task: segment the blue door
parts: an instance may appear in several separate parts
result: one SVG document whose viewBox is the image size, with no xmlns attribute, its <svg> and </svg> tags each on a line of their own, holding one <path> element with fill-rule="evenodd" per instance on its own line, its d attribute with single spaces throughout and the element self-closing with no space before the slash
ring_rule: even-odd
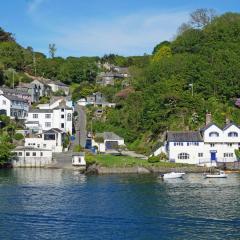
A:
<svg viewBox="0 0 240 240">
<path fill-rule="evenodd" d="M 216 161 L 216 152 L 211 152 L 211 161 Z"/>
</svg>

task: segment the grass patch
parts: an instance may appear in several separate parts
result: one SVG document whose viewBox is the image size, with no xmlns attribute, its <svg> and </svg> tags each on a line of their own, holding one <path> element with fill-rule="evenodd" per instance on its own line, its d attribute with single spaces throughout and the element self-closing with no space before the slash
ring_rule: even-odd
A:
<svg viewBox="0 0 240 240">
<path fill-rule="evenodd" d="M 90 154 L 86 155 L 86 161 L 89 163 L 93 162 L 96 163 L 101 166 L 106 167 L 112 168 L 113 167 L 118 167 L 122 168 L 127 167 L 131 167 L 140 166 L 148 168 L 149 167 L 161 167 L 172 168 L 176 167 L 191 166 L 188 164 L 183 164 L 167 162 L 163 162 L 149 163 L 148 160 L 144 160 L 127 156 L 123 156 L 105 155 L 88 155 Z"/>
</svg>

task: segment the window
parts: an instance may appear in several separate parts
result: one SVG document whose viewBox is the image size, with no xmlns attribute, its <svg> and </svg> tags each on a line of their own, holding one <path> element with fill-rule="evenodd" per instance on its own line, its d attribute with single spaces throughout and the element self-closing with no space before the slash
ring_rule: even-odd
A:
<svg viewBox="0 0 240 240">
<path fill-rule="evenodd" d="M 34 152 L 33 151 L 32 156 L 36 156 L 36 152 Z"/>
<path fill-rule="evenodd" d="M 214 147 L 216 145 L 212 143 L 211 142 L 210 147 Z"/>
<path fill-rule="evenodd" d="M 43 144 L 43 148 L 46 148 L 46 144 Z"/>
<path fill-rule="evenodd" d="M 45 133 L 44 136 L 44 140 L 55 140 L 56 138 L 54 133 Z"/>
<path fill-rule="evenodd" d="M 183 146 L 183 143 L 181 142 L 174 142 L 174 146 Z"/>
<path fill-rule="evenodd" d="M 6 100 L 3 100 L 2 103 L 4 105 L 6 105 Z"/>
<path fill-rule="evenodd" d="M 71 121 L 72 119 L 72 117 L 71 113 L 68 113 L 67 116 L 67 121 Z"/>
<path fill-rule="evenodd" d="M 187 146 L 199 146 L 199 143 L 197 142 L 187 142 Z"/>
<path fill-rule="evenodd" d="M 232 147 L 232 143 L 228 143 L 227 145 L 228 147 Z"/>
<path fill-rule="evenodd" d="M 217 132 L 210 132 L 209 135 L 209 137 L 219 137 L 219 133 Z"/>
<path fill-rule="evenodd" d="M 236 132 L 229 132 L 228 135 L 228 137 L 238 137 L 238 133 Z"/>
<path fill-rule="evenodd" d="M 30 156 L 30 152 L 26 152 L 26 156 Z"/>
<path fill-rule="evenodd" d="M 43 156 L 43 152 L 40 152 L 40 156 Z"/>
<path fill-rule="evenodd" d="M 61 115 L 62 120 L 64 117 L 64 115 Z"/>
<path fill-rule="evenodd" d="M 18 156 L 22 156 L 22 152 L 18 152 Z"/>
<path fill-rule="evenodd" d="M 64 123 L 61 123 L 61 128 L 64 128 Z"/>
<path fill-rule="evenodd" d="M 52 118 L 51 117 L 51 114 L 45 114 L 45 118 L 48 119 Z"/>
<path fill-rule="evenodd" d="M 33 118 L 36 118 L 34 119 L 38 118 L 38 114 L 33 114 Z"/>
<path fill-rule="evenodd" d="M 203 157 L 203 153 L 198 153 L 198 157 Z"/>
<path fill-rule="evenodd" d="M 40 148 L 40 144 L 37 144 L 37 147 Z"/>
<path fill-rule="evenodd" d="M 45 122 L 45 127 L 51 127 L 51 122 Z"/>
<path fill-rule="evenodd" d="M 224 157 L 230 157 L 228 158 L 233 157 L 233 153 L 224 153 Z"/>
<path fill-rule="evenodd" d="M 64 112 L 64 109 L 61 109 L 61 112 Z"/>
<path fill-rule="evenodd" d="M 178 155 L 178 159 L 182 159 L 181 160 L 185 159 L 189 159 L 189 154 L 185 153 L 181 153 L 179 154 Z"/>
</svg>

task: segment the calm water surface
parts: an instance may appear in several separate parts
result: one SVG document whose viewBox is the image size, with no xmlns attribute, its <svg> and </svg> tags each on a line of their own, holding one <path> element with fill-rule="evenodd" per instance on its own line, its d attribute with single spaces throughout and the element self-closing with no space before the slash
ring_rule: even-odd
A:
<svg viewBox="0 0 240 240">
<path fill-rule="evenodd" d="M 114 239 L 137 239 L 141 240 L 166 239 L 240 239 L 240 175 L 232 174 L 226 179 L 203 179 L 201 175 L 193 174 L 187 175 L 185 180 L 162 181 L 155 176 L 120 175 L 102 176 L 87 176 L 81 175 L 77 172 L 58 170 L 31 169 L 0 170 L 0 239 L 20 240 L 24 239 L 56 239 L 61 240 L 74 239 L 99 239 L 103 240 Z"/>
</svg>

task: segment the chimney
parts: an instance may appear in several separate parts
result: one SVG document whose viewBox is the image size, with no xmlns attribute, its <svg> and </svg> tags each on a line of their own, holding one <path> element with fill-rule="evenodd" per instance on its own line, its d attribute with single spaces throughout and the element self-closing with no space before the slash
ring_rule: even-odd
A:
<svg viewBox="0 0 240 240">
<path fill-rule="evenodd" d="M 205 124 L 207 125 L 211 123 L 212 121 L 212 117 L 211 113 L 206 113 L 206 120 Z"/>
<path fill-rule="evenodd" d="M 230 119 L 227 117 L 226 116 L 225 124 L 227 125 L 231 123 Z"/>
</svg>

